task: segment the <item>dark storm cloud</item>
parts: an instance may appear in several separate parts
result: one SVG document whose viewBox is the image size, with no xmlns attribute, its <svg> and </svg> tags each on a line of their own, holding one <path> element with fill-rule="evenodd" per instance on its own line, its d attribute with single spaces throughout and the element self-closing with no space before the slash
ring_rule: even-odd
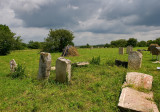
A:
<svg viewBox="0 0 160 112">
<path fill-rule="evenodd" d="M 95 0 L 83 0 L 79 1 L 71 0 L 56 0 L 56 2 L 52 2 L 49 4 L 44 4 L 46 5 L 40 4 L 38 9 L 33 10 L 33 12 L 28 11 L 24 10 L 20 10 L 19 8 L 15 8 L 16 16 L 24 21 L 27 27 L 72 27 L 72 25 L 78 25 L 78 21 L 84 21 L 90 17 L 89 15 L 95 11 L 96 11 L 99 6 L 99 2 Z"/>
</svg>

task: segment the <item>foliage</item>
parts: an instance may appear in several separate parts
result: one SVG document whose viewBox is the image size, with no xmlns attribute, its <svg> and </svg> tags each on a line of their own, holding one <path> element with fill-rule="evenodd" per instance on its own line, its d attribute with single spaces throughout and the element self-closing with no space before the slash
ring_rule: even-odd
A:
<svg viewBox="0 0 160 112">
<path fill-rule="evenodd" d="M 81 48 L 90 48 L 91 46 L 87 43 L 86 45 L 82 46 L 79 47 Z"/>
<path fill-rule="evenodd" d="M 106 47 L 108 47 L 106 48 L 110 47 L 110 44 L 107 43 L 103 46 Z"/>
<path fill-rule="evenodd" d="M 140 47 L 147 47 L 147 42 L 145 41 L 141 41 L 137 43 L 137 46 Z"/>
<path fill-rule="evenodd" d="M 33 49 L 40 49 L 41 47 L 41 43 L 36 41 L 35 42 L 31 40 L 30 42 L 29 40 L 28 47 L 28 48 Z"/>
<path fill-rule="evenodd" d="M 24 43 L 23 43 L 21 38 L 20 37 L 19 35 L 17 38 L 16 36 L 13 44 L 13 48 L 11 49 L 16 50 L 22 50 L 26 48 L 28 46 Z"/>
<path fill-rule="evenodd" d="M 133 38 L 129 38 L 128 42 L 127 40 L 127 45 L 129 45 L 130 47 L 130 45 L 134 47 L 138 46 L 137 45 L 137 41 L 138 43 L 137 39 Z"/>
<path fill-rule="evenodd" d="M 49 32 L 48 36 L 45 40 L 44 47 L 43 46 L 43 51 L 52 52 L 60 51 L 61 52 L 65 47 L 65 46 L 69 45 L 73 45 L 72 39 L 73 41 L 74 37 L 74 36 L 72 32 L 68 30 L 62 29 L 58 29 L 54 30 L 52 28 Z"/>
<path fill-rule="evenodd" d="M 25 67 L 21 66 L 23 65 L 17 64 L 19 65 L 15 68 L 15 72 L 11 73 L 11 77 L 14 78 L 18 78 L 22 79 L 26 77 L 25 71 Z"/>
<path fill-rule="evenodd" d="M 11 31 L 8 26 L 4 25 L 0 25 L 0 55 L 4 55 L 9 54 L 13 47 L 14 39 L 15 34 L 12 32 Z"/>
<path fill-rule="evenodd" d="M 112 41 L 111 42 L 111 46 L 114 47 L 126 47 L 127 43 L 128 42 L 124 39 L 118 39 L 120 40 Z"/>
<path fill-rule="evenodd" d="M 94 56 L 90 62 L 90 64 L 93 64 L 100 65 L 100 56 L 98 57 L 97 57 L 94 58 Z"/>
</svg>

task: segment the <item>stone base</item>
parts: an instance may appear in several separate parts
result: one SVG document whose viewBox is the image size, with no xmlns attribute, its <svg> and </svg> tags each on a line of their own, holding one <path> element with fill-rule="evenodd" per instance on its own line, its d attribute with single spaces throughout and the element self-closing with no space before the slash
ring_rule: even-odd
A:
<svg viewBox="0 0 160 112">
<path fill-rule="evenodd" d="M 157 107 L 155 103 L 152 101 L 153 97 L 153 93 L 152 92 L 148 93 L 146 93 L 140 92 L 130 88 L 126 87 L 127 88 L 123 88 L 120 96 L 118 106 L 122 112 L 127 112 L 125 111 L 134 112 L 159 112 Z"/>
</svg>

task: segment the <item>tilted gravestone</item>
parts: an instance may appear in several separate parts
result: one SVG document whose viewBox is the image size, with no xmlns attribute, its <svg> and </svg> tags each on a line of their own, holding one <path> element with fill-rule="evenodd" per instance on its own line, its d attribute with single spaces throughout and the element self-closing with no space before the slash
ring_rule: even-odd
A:
<svg viewBox="0 0 160 112">
<path fill-rule="evenodd" d="M 131 46 L 127 46 L 126 54 L 127 53 L 128 54 L 133 51 L 133 47 Z"/>
<path fill-rule="evenodd" d="M 119 54 L 124 54 L 124 48 L 123 47 L 119 47 Z"/>
<path fill-rule="evenodd" d="M 39 70 L 38 79 L 48 79 L 50 75 L 51 65 L 51 57 L 50 53 L 41 52 L 40 55 L 39 66 Z"/>
<path fill-rule="evenodd" d="M 56 62 L 56 81 L 63 83 L 65 82 L 69 82 L 71 79 L 71 61 L 62 57 L 59 57 Z"/>
<path fill-rule="evenodd" d="M 143 56 L 140 52 L 136 51 L 133 51 L 129 53 L 128 60 L 128 67 L 131 69 L 137 69 L 141 68 L 142 60 L 142 56 Z"/>
<path fill-rule="evenodd" d="M 10 62 L 10 68 L 11 72 L 15 72 L 15 69 L 17 66 L 16 62 L 13 58 Z"/>
</svg>

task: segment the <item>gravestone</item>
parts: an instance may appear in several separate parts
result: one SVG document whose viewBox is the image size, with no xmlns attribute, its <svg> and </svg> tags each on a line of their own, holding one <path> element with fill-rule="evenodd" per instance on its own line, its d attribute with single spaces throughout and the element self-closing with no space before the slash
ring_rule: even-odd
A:
<svg viewBox="0 0 160 112">
<path fill-rule="evenodd" d="M 133 51 L 133 47 L 131 46 L 127 46 L 126 54 L 127 53 L 128 54 Z"/>
<path fill-rule="evenodd" d="M 51 57 L 50 53 L 41 52 L 40 55 L 39 66 L 39 70 L 38 79 L 48 79 L 50 75 L 51 65 Z"/>
<path fill-rule="evenodd" d="M 119 47 L 119 54 L 124 54 L 124 48 L 123 47 Z"/>
<path fill-rule="evenodd" d="M 71 79 L 71 61 L 62 57 L 59 57 L 56 61 L 56 81 L 63 83 L 65 82 L 69 82 Z"/>
<path fill-rule="evenodd" d="M 128 60 L 128 67 L 132 69 L 136 69 L 134 70 L 141 68 L 142 60 L 142 56 L 143 56 L 140 52 L 136 51 L 133 51 L 129 53 Z"/>
<path fill-rule="evenodd" d="M 17 66 L 16 62 L 13 58 L 10 62 L 10 68 L 11 72 L 15 72 L 15 69 Z"/>
<path fill-rule="evenodd" d="M 153 76 L 142 73 L 134 72 L 128 72 L 126 76 L 126 82 L 127 84 L 131 84 L 135 86 L 136 87 L 144 88 L 150 90 L 151 90 L 152 86 Z"/>
<path fill-rule="evenodd" d="M 153 101 L 153 94 L 152 92 L 148 93 L 140 92 L 131 88 L 127 87 L 125 88 L 123 88 L 120 96 L 118 106 L 121 110 L 123 112 L 159 112 L 157 106 Z"/>
</svg>

